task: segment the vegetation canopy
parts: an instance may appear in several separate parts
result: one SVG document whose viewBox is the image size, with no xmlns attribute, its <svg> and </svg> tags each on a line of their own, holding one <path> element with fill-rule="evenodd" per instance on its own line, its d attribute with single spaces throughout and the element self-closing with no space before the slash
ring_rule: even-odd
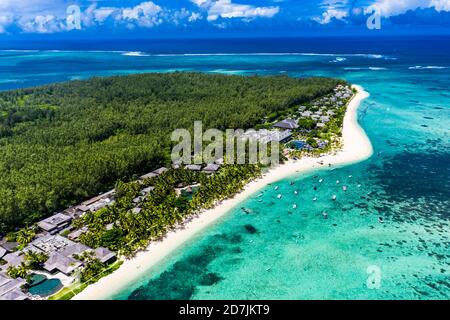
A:
<svg viewBox="0 0 450 320">
<path fill-rule="evenodd" d="M 248 128 L 257 127 L 265 117 L 275 117 L 292 107 L 332 92 L 340 80 L 324 78 L 296 79 L 287 77 L 248 77 L 191 73 L 174 73 L 170 74 L 150 74 L 105 78 L 97 78 L 0 93 L 0 233 L 4 234 L 15 227 L 29 224 L 60 209 L 64 209 L 114 186 L 116 181 L 129 181 L 164 164 L 168 165 L 171 146 L 170 135 L 173 130 L 179 128 L 191 129 L 195 120 L 203 121 L 205 129 Z M 117 237 L 116 230 L 103 235 L 105 244 Z"/>
</svg>

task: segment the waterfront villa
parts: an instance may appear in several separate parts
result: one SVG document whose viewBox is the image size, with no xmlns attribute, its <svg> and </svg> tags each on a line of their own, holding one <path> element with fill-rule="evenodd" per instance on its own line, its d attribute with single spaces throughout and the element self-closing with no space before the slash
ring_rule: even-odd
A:
<svg viewBox="0 0 450 320">
<path fill-rule="evenodd" d="M 45 270 L 51 273 L 55 273 L 60 272 L 66 275 L 69 275 L 79 267 L 82 265 L 82 262 L 75 259 L 71 257 L 64 256 L 63 254 L 57 253 L 53 253 L 49 258 L 47 262 L 45 262 L 44 267 Z"/>
</svg>

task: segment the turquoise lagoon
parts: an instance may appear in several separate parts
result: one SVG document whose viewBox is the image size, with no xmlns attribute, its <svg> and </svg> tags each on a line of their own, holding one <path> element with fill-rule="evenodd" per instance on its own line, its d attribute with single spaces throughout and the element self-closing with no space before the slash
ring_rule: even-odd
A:
<svg viewBox="0 0 450 320">
<path fill-rule="evenodd" d="M 294 176 L 269 186 L 242 203 L 219 221 L 199 234 L 122 291 L 111 294 L 110 299 L 450 299 L 450 67 L 448 42 L 435 40 L 424 46 L 412 42 L 378 43 L 368 46 L 347 42 L 346 51 L 341 48 L 307 48 L 302 51 L 285 50 L 291 54 L 278 54 L 188 55 L 174 54 L 130 56 L 120 52 L 91 52 L 83 51 L 61 52 L 1 52 L 0 57 L 0 84 L 3 89 L 86 77 L 143 72 L 195 71 L 250 75 L 330 76 L 344 78 L 352 83 L 361 85 L 372 95 L 359 106 L 359 121 L 373 143 L 375 153 L 370 159 L 361 163 Z M 368 268 L 374 266 L 380 269 L 380 287 L 376 290 L 368 286 Z M 268 52 L 271 46 L 266 43 L 266 48 L 261 44 L 259 52 Z M 292 52 L 318 52 L 322 54 L 292 54 Z M 322 212 L 327 212 L 328 220 L 323 217 Z M 284 198 L 276 199 L 280 192 Z"/>
</svg>

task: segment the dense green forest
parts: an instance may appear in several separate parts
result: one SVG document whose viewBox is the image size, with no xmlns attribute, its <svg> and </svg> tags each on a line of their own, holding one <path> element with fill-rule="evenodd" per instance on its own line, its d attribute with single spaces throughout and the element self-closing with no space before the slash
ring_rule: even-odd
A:
<svg viewBox="0 0 450 320">
<path fill-rule="evenodd" d="M 249 77 L 187 73 L 151 74 L 92 79 L 18 90 L 0 93 L 0 234 L 77 203 L 86 198 L 113 187 L 117 180 L 128 181 L 161 165 L 168 164 L 171 149 L 170 134 L 175 128 L 192 128 L 194 120 L 202 120 L 205 128 L 249 128 L 258 125 L 265 116 L 273 117 L 285 109 L 331 92 L 341 80 L 322 78 L 298 79 L 286 77 Z"/>
</svg>

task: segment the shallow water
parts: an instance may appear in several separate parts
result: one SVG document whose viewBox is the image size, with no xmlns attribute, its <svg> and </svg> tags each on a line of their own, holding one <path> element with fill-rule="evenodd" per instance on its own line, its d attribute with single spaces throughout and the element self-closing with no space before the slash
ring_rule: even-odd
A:
<svg viewBox="0 0 450 320">
<path fill-rule="evenodd" d="M 429 43 L 418 51 L 417 45 L 402 42 L 371 44 L 367 55 L 353 54 L 348 46 L 346 54 L 324 55 L 208 55 L 204 56 L 160 55 L 129 56 L 118 52 L 1 52 L 0 57 L 0 85 L 2 89 L 92 76 L 155 71 L 161 72 L 193 70 L 237 74 L 287 74 L 293 76 L 319 75 L 340 77 L 363 86 L 371 95 L 359 108 L 359 120 L 374 145 L 375 153 L 371 159 L 359 164 L 301 175 L 277 183 L 278 191 L 271 184 L 260 195 L 256 194 L 169 257 L 123 291 L 110 298 L 117 299 L 450 299 L 450 150 L 449 145 L 450 111 L 450 51 L 444 40 Z M 368 284 L 368 267 L 375 267 L 381 271 L 380 288 L 372 289 Z M 261 52 L 268 52 L 269 44 L 259 46 Z M 355 44 L 354 53 L 361 53 L 361 45 Z M 296 52 L 315 52 L 312 46 L 308 51 Z M 250 209 L 249 215 L 241 207 Z M 276 199 L 280 192 L 284 198 Z M 4 82 L 15 79 L 19 82 Z"/>
</svg>

